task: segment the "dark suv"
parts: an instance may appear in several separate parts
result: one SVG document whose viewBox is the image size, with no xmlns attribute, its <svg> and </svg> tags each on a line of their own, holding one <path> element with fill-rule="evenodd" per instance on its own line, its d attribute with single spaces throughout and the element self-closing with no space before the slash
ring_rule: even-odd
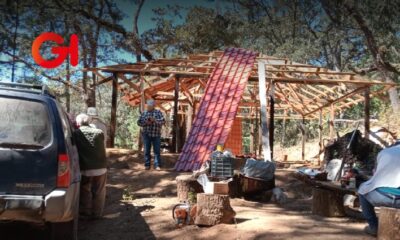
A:
<svg viewBox="0 0 400 240">
<path fill-rule="evenodd" d="M 0 82 L 0 221 L 25 221 L 39 223 L 48 225 L 53 239 L 77 239 L 77 231 L 79 199 L 79 188 L 80 176 L 78 155 L 73 136 L 73 130 L 68 117 L 54 97 L 50 94 L 46 87 L 22 84 Z"/>
</svg>

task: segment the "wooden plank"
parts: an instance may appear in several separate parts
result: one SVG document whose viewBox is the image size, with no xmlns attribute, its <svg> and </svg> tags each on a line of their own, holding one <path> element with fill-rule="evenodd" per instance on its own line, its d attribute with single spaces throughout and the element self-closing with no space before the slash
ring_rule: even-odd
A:
<svg viewBox="0 0 400 240">
<path fill-rule="evenodd" d="M 308 74 L 325 75 L 336 75 L 340 76 L 345 75 L 355 75 L 355 73 L 349 72 L 324 72 L 312 71 L 294 70 L 275 69 L 268 69 L 267 67 L 267 72 L 285 73 L 299 73 Z"/>
<path fill-rule="evenodd" d="M 366 87 L 365 86 L 354 90 L 338 98 L 333 101 L 329 101 L 325 104 L 324 105 L 313 110 L 312 111 L 305 114 L 304 115 L 306 116 L 316 112 L 322 109 L 331 105 L 332 104 L 336 103 L 352 96 L 353 95 L 354 95 L 361 91 L 365 90 Z"/>
<path fill-rule="evenodd" d="M 359 85 L 387 85 L 387 83 L 385 83 L 377 81 L 355 80 L 332 79 L 325 79 L 319 78 L 321 79 L 316 79 L 308 78 L 310 79 L 304 78 L 297 78 L 277 77 L 270 77 L 267 79 L 271 79 L 277 82 L 293 83 L 300 84 L 304 84 L 329 85 L 337 85 L 343 83 Z"/>
<path fill-rule="evenodd" d="M 288 104 L 297 112 L 302 115 L 304 115 L 304 113 L 302 109 L 297 106 L 294 105 L 293 102 L 288 99 L 283 90 L 278 83 L 277 85 L 276 83 L 277 88 L 281 91 L 282 94 L 280 94 L 276 92 L 275 94 L 281 97 L 281 99 L 283 98 L 286 102 Z"/>
<path fill-rule="evenodd" d="M 319 167 L 321 163 L 320 161 L 321 159 L 321 155 L 323 150 L 323 139 L 322 130 L 323 132 L 322 117 L 323 115 L 322 110 L 320 110 L 319 115 L 318 133 L 319 142 L 319 146 L 318 161 L 318 165 Z"/>
<path fill-rule="evenodd" d="M 175 92 L 174 101 L 173 116 L 173 120 L 172 139 L 172 151 L 173 153 L 177 153 L 178 149 L 178 142 L 179 132 L 178 115 L 178 111 L 179 87 L 179 78 L 178 75 L 175 79 Z"/>
<path fill-rule="evenodd" d="M 262 61 L 258 61 L 259 86 L 259 87 L 260 109 L 261 113 L 260 112 L 262 136 L 261 134 L 262 142 L 262 149 L 263 151 L 264 161 L 271 161 L 271 152 L 269 140 L 269 135 L 267 121 L 267 103 L 266 88 L 265 67 L 265 63 Z"/>
</svg>

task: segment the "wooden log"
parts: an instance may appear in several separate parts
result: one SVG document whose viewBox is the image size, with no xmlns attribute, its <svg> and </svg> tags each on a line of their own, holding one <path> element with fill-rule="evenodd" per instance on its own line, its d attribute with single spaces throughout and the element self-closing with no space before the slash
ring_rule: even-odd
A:
<svg viewBox="0 0 400 240">
<path fill-rule="evenodd" d="M 343 203 L 343 193 L 336 191 L 319 188 L 313 188 L 313 192 L 312 213 L 316 215 L 327 217 L 340 217 L 345 216 L 345 211 Z"/>
<path fill-rule="evenodd" d="M 189 199 L 191 194 L 196 194 L 194 195 L 195 197 L 197 193 L 202 193 L 203 189 L 201 185 L 197 182 L 197 180 L 190 175 L 181 175 L 176 177 L 177 187 L 177 195 L 178 201 L 182 202 L 186 202 L 191 199 Z"/>
<path fill-rule="evenodd" d="M 379 219 L 378 236 L 378 240 L 400 240 L 400 209 L 389 208 L 385 207 L 380 207 Z"/>
<path fill-rule="evenodd" d="M 218 224 L 223 223 L 228 224 L 233 223 L 236 213 L 232 208 L 230 204 L 230 199 L 228 195 L 208 194 L 203 193 L 199 193 L 197 196 L 197 210 L 195 222 L 196 225 L 212 226 Z"/>
<path fill-rule="evenodd" d="M 112 83 L 112 89 L 111 110 L 110 125 L 109 144 L 108 148 L 109 147 L 113 148 L 115 144 L 116 129 L 117 123 L 117 107 L 118 87 L 118 79 L 116 74 L 114 74 L 114 77 Z"/>
</svg>

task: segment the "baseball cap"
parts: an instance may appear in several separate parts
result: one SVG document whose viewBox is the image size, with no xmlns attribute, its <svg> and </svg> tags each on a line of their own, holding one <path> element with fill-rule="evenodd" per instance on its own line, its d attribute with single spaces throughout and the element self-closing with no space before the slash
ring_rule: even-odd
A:
<svg viewBox="0 0 400 240">
<path fill-rule="evenodd" d="M 155 101 L 153 99 L 149 99 L 146 101 L 146 105 L 151 106 L 155 106 Z"/>
<path fill-rule="evenodd" d="M 89 107 L 87 110 L 87 115 L 92 116 L 98 116 L 97 109 L 94 107 Z"/>
</svg>

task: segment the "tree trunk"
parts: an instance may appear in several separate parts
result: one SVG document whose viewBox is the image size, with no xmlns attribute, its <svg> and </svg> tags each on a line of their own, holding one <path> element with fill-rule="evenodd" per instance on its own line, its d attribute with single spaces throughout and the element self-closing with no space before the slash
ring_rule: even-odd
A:
<svg viewBox="0 0 400 240">
<path fill-rule="evenodd" d="M 224 223 L 228 224 L 233 223 L 234 218 L 236 214 L 232 208 L 230 204 L 230 200 L 228 195 L 209 194 L 199 193 L 197 196 L 197 210 L 195 222 L 196 225 L 212 226 L 217 224 Z"/>
<path fill-rule="evenodd" d="M 70 105 L 71 107 L 70 100 L 70 86 L 68 85 L 65 86 L 66 103 L 66 109 L 69 114 L 70 112 Z M 66 64 L 66 80 L 69 84 L 70 82 L 70 67 L 69 58 Z"/>
<path fill-rule="evenodd" d="M 383 207 L 380 210 L 379 217 L 378 238 L 378 240 L 400 240 L 400 209 L 396 209 Z"/>
<path fill-rule="evenodd" d="M 313 214 L 322 216 L 327 217 L 340 217 L 345 216 L 345 214 L 343 202 L 343 195 L 344 194 L 330 190 L 319 188 L 313 188 L 313 192 L 312 212 Z"/>
<path fill-rule="evenodd" d="M 400 104 L 398 94 L 398 92 L 396 88 L 392 88 L 388 90 L 388 93 L 392 108 L 393 112 L 395 113 L 399 113 L 400 111 Z M 388 75 L 394 75 L 392 74 L 386 73 L 385 80 L 385 82 L 392 83 L 394 82 L 390 76 Z"/>
<path fill-rule="evenodd" d="M 202 193 L 203 189 L 201 185 L 197 182 L 197 180 L 190 175 L 182 175 L 176 177 L 177 187 L 177 193 L 178 201 L 181 202 L 186 202 L 188 201 L 190 196 L 188 195 L 193 194 Z"/>
<path fill-rule="evenodd" d="M 19 2 L 18 0 L 15 2 L 16 6 L 15 24 L 15 26 L 13 38 L 13 56 L 17 55 L 16 54 L 17 44 L 17 37 L 19 25 Z M 17 59 L 13 58 L 12 63 L 12 71 L 11 82 L 15 82 L 15 68 L 16 60 Z"/>
</svg>

